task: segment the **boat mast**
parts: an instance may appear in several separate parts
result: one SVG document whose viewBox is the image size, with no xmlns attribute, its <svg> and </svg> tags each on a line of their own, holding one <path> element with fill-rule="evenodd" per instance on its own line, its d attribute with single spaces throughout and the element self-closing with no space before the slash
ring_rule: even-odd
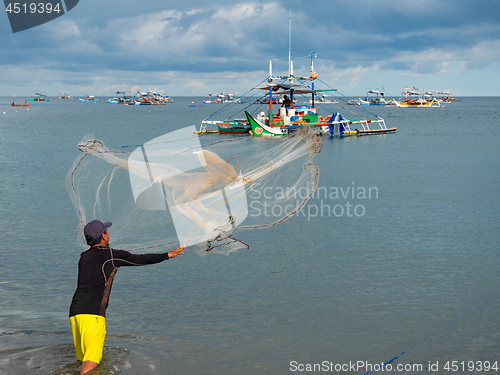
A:
<svg viewBox="0 0 500 375">
<path fill-rule="evenodd" d="M 273 114 L 272 109 L 272 99 L 273 101 L 272 94 L 272 78 L 273 80 L 272 73 L 272 60 L 270 60 L 269 65 L 269 76 L 268 80 L 269 86 L 269 124 L 273 123 L 272 122 L 272 118 Z"/>
<path fill-rule="evenodd" d="M 289 49 L 288 47 L 289 54 L 288 75 L 290 79 L 291 77 L 291 49 L 292 51 L 291 42 L 291 7 L 289 10 Z"/>
<path fill-rule="evenodd" d="M 312 86 L 312 100 L 311 102 L 313 108 L 315 106 L 315 102 L 314 83 L 314 79 L 312 82 L 311 88 Z M 311 52 L 311 77 L 312 79 L 313 70 L 314 72 L 313 58 L 315 54 L 315 52 Z"/>
<path fill-rule="evenodd" d="M 290 108 L 293 108 L 293 101 L 294 103 L 293 96 L 293 90 L 291 86 L 293 73 L 293 64 L 291 60 L 291 49 L 292 51 L 291 42 L 291 9 L 290 7 L 289 14 L 289 49 L 288 47 L 289 55 L 289 63 L 288 80 L 290 84 L 290 90 L 289 88 L 290 94 Z"/>
</svg>

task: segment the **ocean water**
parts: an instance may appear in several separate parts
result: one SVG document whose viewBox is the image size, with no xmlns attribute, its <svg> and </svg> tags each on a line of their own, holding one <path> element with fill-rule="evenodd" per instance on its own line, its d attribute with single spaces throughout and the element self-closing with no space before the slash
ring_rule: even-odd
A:
<svg viewBox="0 0 500 375">
<path fill-rule="evenodd" d="M 368 108 L 385 119 L 388 127 L 398 127 L 394 134 L 329 139 L 325 134 L 323 148 L 314 161 L 320 166 L 320 187 L 302 212 L 282 224 L 266 229 L 243 232 L 239 237 L 251 246 L 228 256 L 216 254 L 201 257 L 187 249 L 183 255 L 159 265 L 119 269 L 107 312 L 107 333 L 104 356 L 97 374 L 278 374 L 301 373 L 364 374 L 374 369 L 384 373 L 478 373 L 488 365 L 500 368 L 500 256 L 500 97 L 484 98 L 463 98 L 442 108 Z M 121 106 L 104 103 L 82 103 L 72 100 L 55 100 L 45 103 L 30 102 L 30 108 L 10 108 L 11 98 L 0 98 L 0 374 L 77 374 L 79 366 L 74 356 L 68 310 L 75 289 L 80 248 L 76 243 L 78 219 L 65 187 L 65 178 L 79 152 L 74 146 L 89 132 L 113 146 L 141 144 L 170 131 L 196 124 L 218 107 L 188 107 L 201 98 L 176 98 L 177 103 L 164 106 Z M 398 356 L 389 366 L 376 367 Z"/>
</svg>

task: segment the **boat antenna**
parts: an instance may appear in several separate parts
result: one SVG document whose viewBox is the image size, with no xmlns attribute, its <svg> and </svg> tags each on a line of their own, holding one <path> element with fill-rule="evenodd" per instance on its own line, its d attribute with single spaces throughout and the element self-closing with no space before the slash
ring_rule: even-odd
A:
<svg viewBox="0 0 500 375">
<path fill-rule="evenodd" d="M 288 74 L 290 78 L 292 74 L 291 69 L 292 71 L 291 62 L 291 49 L 292 51 L 291 42 L 291 7 L 289 10 L 289 49 L 288 47 L 289 55 L 289 69 Z"/>
</svg>

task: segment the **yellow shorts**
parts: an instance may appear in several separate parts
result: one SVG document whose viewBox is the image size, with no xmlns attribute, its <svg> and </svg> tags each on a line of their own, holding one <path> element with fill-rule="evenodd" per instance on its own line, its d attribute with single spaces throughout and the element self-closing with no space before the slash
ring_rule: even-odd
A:
<svg viewBox="0 0 500 375">
<path fill-rule="evenodd" d="M 105 318 L 99 315 L 83 314 L 70 317 L 75 349 L 77 360 L 82 361 L 91 361 L 99 363 L 102 357 L 103 348 L 106 334 L 106 325 Z"/>
</svg>

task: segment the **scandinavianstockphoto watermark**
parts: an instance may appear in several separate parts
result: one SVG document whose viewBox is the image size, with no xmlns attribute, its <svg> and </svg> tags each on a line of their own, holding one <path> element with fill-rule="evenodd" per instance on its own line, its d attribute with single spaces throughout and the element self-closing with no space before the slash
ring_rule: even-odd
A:
<svg viewBox="0 0 500 375">
<path fill-rule="evenodd" d="M 372 186 L 360 186 L 352 182 L 350 186 L 331 186 L 329 187 L 321 186 L 316 189 L 312 195 L 310 200 L 304 206 L 300 208 L 301 202 L 309 196 L 311 188 L 308 185 L 297 188 L 267 187 L 256 191 L 257 184 L 249 189 L 249 194 L 247 197 L 249 201 L 249 208 L 248 215 L 255 217 L 262 215 L 266 217 L 279 217 L 293 213 L 298 216 L 306 217 L 309 221 L 318 217 L 363 217 L 366 213 L 366 207 L 365 203 L 369 200 L 376 200 L 380 197 L 378 187 Z M 289 202 L 285 205 L 280 202 L 285 197 Z"/>
</svg>

